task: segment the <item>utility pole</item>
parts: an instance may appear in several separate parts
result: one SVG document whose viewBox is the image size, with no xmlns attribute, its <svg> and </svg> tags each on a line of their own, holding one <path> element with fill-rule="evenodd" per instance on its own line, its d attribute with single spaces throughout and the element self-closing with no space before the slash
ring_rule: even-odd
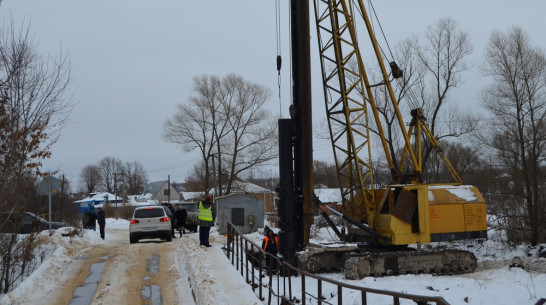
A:
<svg viewBox="0 0 546 305">
<path fill-rule="evenodd" d="M 214 191 L 214 196 L 216 199 L 217 195 L 218 188 L 217 181 L 218 181 L 216 177 L 215 159 L 215 154 L 212 154 L 212 159 L 213 177 L 214 177 L 213 179 Z"/>
<path fill-rule="evenodd" d="M 64 197 L 65 181 L 65 177 L 63 173 L 61 183 L 61 200 L 60 211 L 61 217 L 64 217 L 64 212 L 63 214 L 64 206 Z M 57 215 L 57 220 L 59 220 L 58 216 Z"/>
<path fill-rule="evenodd" d="M 115 209 L 115 217 L 117 221 L 118 219 L 118 214 L 117 197 L 117 172 L 114 172 L 114 191 Z"/>
<path fill-rule="evenodd" d="M 125 184 L 126 184 L 124 180 L 124 183 L 122 185 L 122 206 L 126 207 L 125 206 Z M 125 179 L 125 174 L 123 173 L 122 172 L 123 180 Z"/>
</svg>

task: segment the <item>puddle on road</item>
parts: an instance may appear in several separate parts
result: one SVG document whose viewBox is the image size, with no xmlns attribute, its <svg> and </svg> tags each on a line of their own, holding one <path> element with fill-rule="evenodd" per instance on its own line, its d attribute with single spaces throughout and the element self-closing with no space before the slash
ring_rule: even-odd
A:
<svg viewBox="0 0 546 305">
<path fill-rule="evenodd" d="M 84 284 L 78 287 L 75 291 L 69 305 L 88 305 L 90 304 L 98 286 L 100 280 L 105 267 L 108 256 L 98 258 L 102 261 L 92 264 L 89 269 L 89 275 L 84 282 Z"/>
<path fill-rule="evenodd" d="M 148 273 L 155 274 L 159 273 L 160 267 L 160 255 L 158 254 L 153 254 L 151 259 L 146 259 L 146 272 Z"/>
<path fill-rule="evenodd" d="M 143 302 L 143 304 L 158 305 L 163 305 L 163 298 L 161 292 L 161 286 L 159 285 L 155 285 L 149 286 L 143 285 L 141 291 L 141 298 Z"/>
<path fill-rule="evenodd" d="M 163 305 L 163 297 L 161 293 L 161 285 L 152 285 L 150 286 L 147 282 L 152 280 L 152 274 L 158 274 L 160 271 L 160 254 L 153 254 L 151 259 L 146 259 L 146 275 L 142 279 L 143 285 L 141 289 L 141 296 L 142 304 L 149 305 Z"/>
</svg>

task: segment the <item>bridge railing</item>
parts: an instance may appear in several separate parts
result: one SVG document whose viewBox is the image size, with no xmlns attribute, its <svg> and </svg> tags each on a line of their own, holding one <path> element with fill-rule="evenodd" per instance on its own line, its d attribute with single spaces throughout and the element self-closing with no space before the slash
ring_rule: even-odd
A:
<svg viewBox="0 0 546 305">
<path fill-rule="evenodd" d="M 227 222 L 227 240 L 225 248 L 226 254 L 232 264 L 262 301 L 267 300 L 267 304 L 319 304 L 344 304 L 344 298 L 350 300 L 352 304 L 358 304 L 358 299 L 362 305 L 372 304 L 371 298 L 382 296 L 392 299 L 392 304 L 399 305 L 401 300 L 412 300 L 418 304 L 426 304 L 449 305 L 442 297 L 417 295 L 385 290 L 375 289 L 349 284 L 302 270 L 295 267 L 273 255 L 267 253 L 257 244 L 243 235 L 232 223 Z M 269 257 L 269 266 L 263 263 L 265 257 Z"/>
</svg>

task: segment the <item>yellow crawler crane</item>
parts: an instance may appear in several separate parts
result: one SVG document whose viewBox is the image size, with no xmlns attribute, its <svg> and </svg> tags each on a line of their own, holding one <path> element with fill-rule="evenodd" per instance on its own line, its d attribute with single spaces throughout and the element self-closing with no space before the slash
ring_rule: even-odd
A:
<svg viewBox="0 0 546 305">
<path fill-rule="evenodd" d="M 411 110 L 412 119 L 407 130 L 364 5 L 362 0 L 314 0 L 314 5 L 326 109 L 341 193 L 343 200 L 343 217 L 349 222 L 347 240 L 352 241 L 365 241 L 369 244 L 398 245 L 420 244 L 438 241 L 486 237 L 486 205 L 481 193 L 473 186 L 462 185 L 461 179 L 441 149 L 437 141 L 425 122 L 422 109 Z M 422 272 L 448 273 L 471 272 L 476 268 L 476 260 L 472 253 L 464 251 L 426 252 L 374 252 L 372 256 L 368 251 L 349 259 L 345 263 L 346 277 L 357 278 L 371 274 L 379 275 L 393 273 Z M 372 89 L 378 86 L 385 86 L 404 144 L 399 168 L 395 167 L 380 118 Z M 454 183 L 434 184 L 422 182 L 422 141 L 428 141 L 440 156 L 453 178 Z M 377 189 L 374 183 L 370 143 L 370 130 L 369 121 L 373 119 L 392 177 L 393 183 L 384 188 Z M 355 12 L 361 17 L 368 33 L 370 45 L 376 58 L 384 80 L 378 84 L 370 84 L 360 49 L 355 27 Z M 391 77 L 400 78 L 404 73 L 391 61 Z M 310 269 L 321 264 L 308 257 Z"/>
</svg>

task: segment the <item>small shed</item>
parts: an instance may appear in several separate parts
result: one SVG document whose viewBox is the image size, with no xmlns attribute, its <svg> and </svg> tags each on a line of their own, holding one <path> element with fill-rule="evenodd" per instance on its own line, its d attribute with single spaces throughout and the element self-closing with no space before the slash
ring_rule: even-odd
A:
<svg viewBox="0 0 546 305">
<path fill-rule="evenodd" d="M 226 225 L 228 221 L 234 224 L 242 234 L 256 232 L 258 228 L 263 228 L 265 212 L 264 207 L 264 202 L 255 197 L 241 194 L 232 194 L 225 196 L 216 198 L 216 208 L 217 212 L 216 221 L 218 224 L 219 233 L 224 234 L 228 233 Z"/>
</svg>

